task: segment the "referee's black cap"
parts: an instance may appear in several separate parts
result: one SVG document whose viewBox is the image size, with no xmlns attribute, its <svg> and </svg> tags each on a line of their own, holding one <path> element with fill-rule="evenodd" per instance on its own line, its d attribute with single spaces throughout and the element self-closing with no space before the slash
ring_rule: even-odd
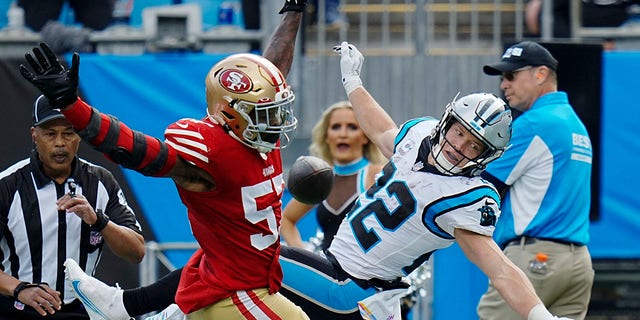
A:
<svg viewBox="0 0 640 320">
<path fill-rule="evenodd" d="M 558 63 L 548 50 L 538 43 L 531 41 L 523 41 L 508 48 L 503 54 L 500 62 L 490 65 L 485 65 L 483 68 L 484 73 L 488 75 L 500 75 L 506 72 L 512 72 L 526 66 L 546 66 L 555 71 L 557 70 Z"/>
<path fill-rule="evenodd" d="M 60 111 L 60 109 L 54 107 L 49 104 L 49 100 L 43 95 L 40 95 L 34 103 L 32 116 L 33 118 L 33 122 L 32 126 L 39 126 L 48 121 L 60 118 L 64 118 L 64 115 Z"/>
</svg>

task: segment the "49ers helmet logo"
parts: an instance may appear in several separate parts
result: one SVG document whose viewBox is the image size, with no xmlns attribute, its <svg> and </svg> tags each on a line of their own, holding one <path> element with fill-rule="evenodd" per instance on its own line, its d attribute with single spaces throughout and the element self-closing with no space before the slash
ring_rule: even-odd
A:
<svg viewBox="0 0 640 320">
<path fill-rule="evenodd" d="M 249 91 L 252 87 L 252 82 L 250 78 L 246 74 L 239 70 L 235 69 L 229 69 L 224 71 L 220 76 L 220 82 L 223 87 L 232 92 L 237 93 L 244 93 Z"/>
</svg>

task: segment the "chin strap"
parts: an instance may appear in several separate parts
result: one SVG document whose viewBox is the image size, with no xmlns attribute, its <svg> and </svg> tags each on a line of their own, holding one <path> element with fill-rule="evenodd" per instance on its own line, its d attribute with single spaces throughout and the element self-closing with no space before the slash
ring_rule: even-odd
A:
<svg viewBox="0 0 640 320">
<path fill-rule="evenodd" d="M 231 128 L 222 118 L 219 114 L 211 115 L 208 110 L 207 108 L 207 115 L 211 121 L 215 123 L 221 125 L 224 130 L 224 131 L 233 136 L 237 138 L 233 132 Z"/>
<path fill-rule="evenodd" d="M 222 126 L 225 131 L 229 135 L 242 144 L 248 147 L 256 150 L 261 153 L 268 153 L 274 149 L 262 146 L 255 146 L 250 144 L 236 135 L 231 129 L 229 125 L 223 120 L 221 116 L 217 114 L 213 115 L 209 113 L 207 108 L 207 115 L 211 121 Z"/>
</svg>

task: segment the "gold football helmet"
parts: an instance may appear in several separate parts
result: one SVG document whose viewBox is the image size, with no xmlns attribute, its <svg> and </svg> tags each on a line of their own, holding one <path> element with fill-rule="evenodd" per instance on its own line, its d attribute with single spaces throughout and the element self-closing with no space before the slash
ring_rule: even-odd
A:
<svg viewBox="0 0 640 320">
<path fill-rule="evenodd" d="M 210 70 L 205 79 L 206 88 L 207 110 L 208 115 L 224 126 L 227 132 L 244 144 L 263 153 L 286 147 L 292 139 L 292 135 L 297 125 L 297 120 L 293 114 L 292 108 L 295 95 L 286 82 L 285 78 L 275 65 L 268 60 L 258 55 L 244 53 L 231 55 L 218 63 Z"/>
</svg>

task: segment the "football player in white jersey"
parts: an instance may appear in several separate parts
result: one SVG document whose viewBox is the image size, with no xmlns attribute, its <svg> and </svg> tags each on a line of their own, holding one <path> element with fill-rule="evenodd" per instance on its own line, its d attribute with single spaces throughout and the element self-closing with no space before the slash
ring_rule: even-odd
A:
<svg viewBox="0 0 640 320">
<path fill-rule="evenodd" d="M 510 141 L 512 116 L 505 102 L 492 94 L 484 93 L 470 94 L 454 100 L 448 105 L 441 119 L 423 118 L 409 120 L 399 127 L 361 84 L 360 73 L 364 58 L 355 46 L 343 42 L 336 50 L 341 56 L 342 81 L 363 130 L 390 160 L 377 180 L 376 184 L 360 196 L 353 209 L 343 221 L 331 245 L 326 251 L 329 264 L 323 264 L 290 248 L 283 248 L 281 255 L 285 276 L 283 283 L 284 294 L 306 310 L 304 304 L 289 293 L 319 305 L 323 304 L 321 289 L 334 295 L 339 295 L 338 287 L 352 281 L 370 292 L 376 289 L 376 294 L 360 303 L 362 316 L 385 319 L 394 313 L 394 305 L 384 309 L 380 306 L 398 298 L 398 294 L 385 295 L 385 290 L 401 287 L 401 279 L 426 261 L 435 250 L 448 247 L 457 241 L 466 256 L 484 272 L 512 308 L 523 317 L 531 320 L 558 319 L 549 312 L 536 295 L 533 287 L 523 272 L 507 259 L 491 237 L 500 213 L 500 197 L 492 185 L 478 176 L 490 162 L 501 156 Z M 306 286 L 301 282 L 292 287 L 289 281 L 294 272 L 305 276 Z M 358 295 L 351 293 L 344 299 L 354 299 Z M 313 273 L 324 273 L 324 277 L 313 277 Z M 324 287 L 314 282 L 327 283 Z M 313 320 L 312 312 L 306 311 Z"/>
<path fill-rule="evenodd" d="M 364 88 L 359 76 L 364 58 L 356 47 L 345 42 L 335 50 L 340 53 L 343 84 L 362 129 L 390 160 L 373 186 L 359 197 L 352 210 L 343 221 L 329 248 L 325 252 L 327 259 L 322 259 L 293 248 L 283 247 L 281 251 L 281 262 L 284 273 L 282 293 L 304 309 L 311 319 L 321 319 L 320 312 L 339 312 L 342 306 L 358 305 L 364 319 L 399 319 L 399 299 L 404 293 L 402 279 L 429 259 L 433 252 L 457 242 L 467 257 L 485 273 L 513 309 L 523 317 L 531 320 L 558 319 L 549 312 L 536 295 L 533 287 L 523 272 L 507 259 L 491 237 L 500 213 L 500 197 L 493 185 L 478 176 L 490 162 L 500 157 L 508 145 L 511 135 L 512 114 L 504 101 L 490 93 L 475 93 L 453 100 L 446 108 L 441 120 L 427 117 L 409 120 L 399 127 Z"/>
</svg>

